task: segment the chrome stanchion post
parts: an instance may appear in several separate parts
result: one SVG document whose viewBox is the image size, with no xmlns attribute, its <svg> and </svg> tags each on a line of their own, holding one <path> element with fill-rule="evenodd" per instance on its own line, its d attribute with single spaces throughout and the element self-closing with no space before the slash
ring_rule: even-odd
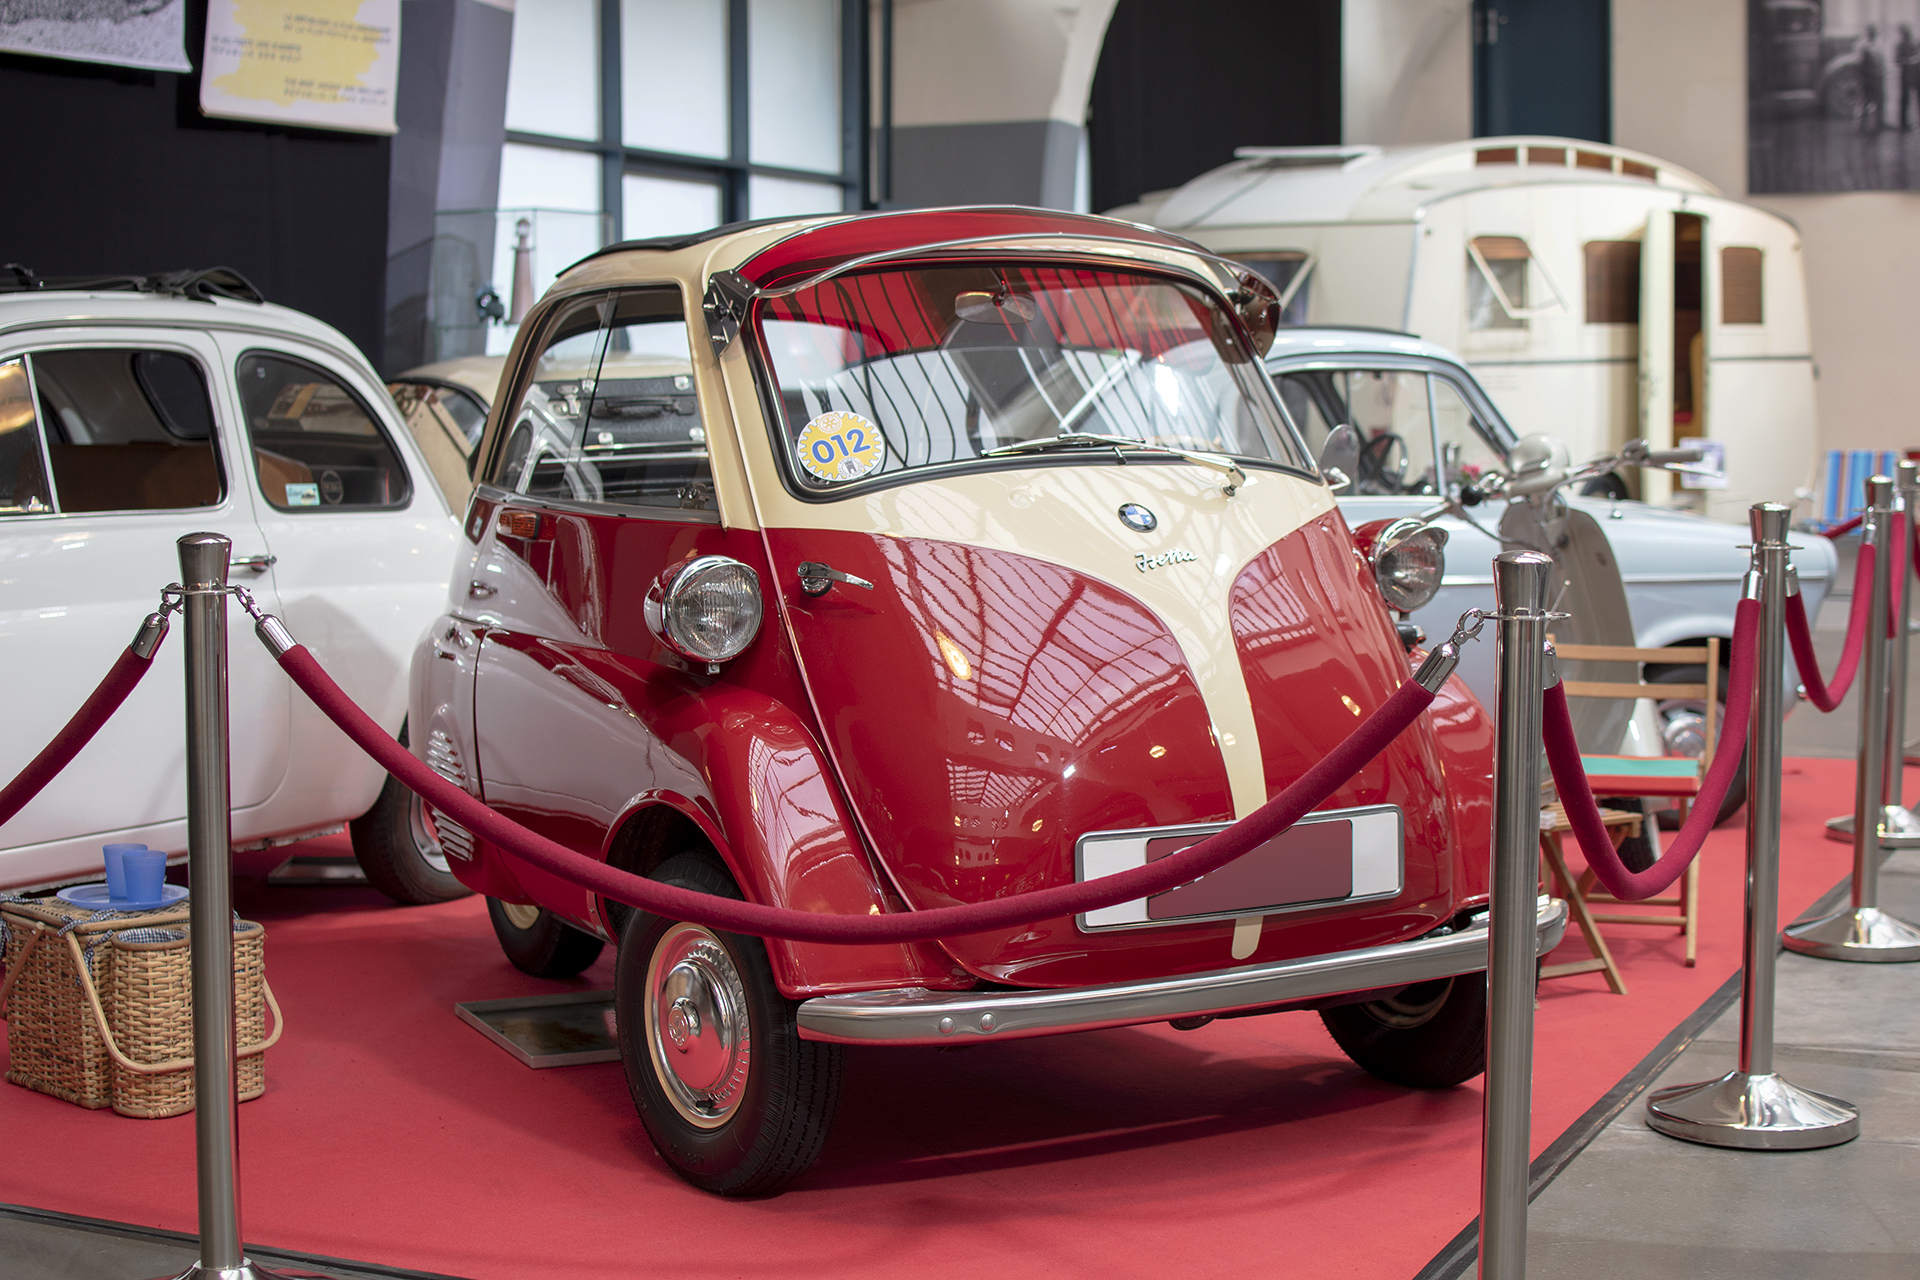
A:
<svg viewBox="0 0 1920 1280">
<path fill-rule="evenodd" d="M 1882 848 L 1920 848 L 1920 818 L 1904 805 L 1904 769 L 1907 691 L 1909 678 L 1909 635 L 1914 567 L 1909 553 L 1908 566 L 1900 582 L 1891 584 L 1889 598 L 1891 612 L 1889 727 L 1883 757 L 1883 816 L 1880 835 Z M 1906 514 L 1908 548 L 1912 547 L 1914 521 L 1920 513 L 1920 491 L 1920 463 L 1904 458 L 1896 466 L 1895 491 L 1897 506 Z"/>
<path fill-rule="evenodd" d="M 1797 1087 L 1774 1072 L 1772 1063 L 1782 764 L 1782 712 L 1785 651 L 1784 608 L 1788 587 L 1788 534 L 1791 508 L 1764 502 L 1749 509 L 1754 542 L 1745 595 L 1760 604 L 1748 762 L 1750 786 L 1747 814 L 1748 869 L 1739 1066 L 1717 1080 L 1664 1088 L 1653 1093 L 1647 1104 L 1648 1127 L 1669 1136 L 1715 1146 L 1772 1150 L 1809 1149 L 1841 1144 L 1859 1135 L 1858 1111 L 1848 1102 Z"/>
<path fill-rule="evenodd" d="M 1876 558 L 1860 686 L 1860 742 L 1852 836 L 1854 851 L 1851 906 L 1824 917 L 1793 925 L 1784 932 L 1783 943 L 1790 950 L 1822 958 L 1882 962 L 1920 961 L 1920 930 L 1878 909 L 1878 875 L 1882 854 L 1879 837 L 1884 794 L 1883 768 L 1887 745 L 1889 646 L 1887 634 L 1891 561 L 1892 480 L 1878 475 L 1867 480 L 1868 507 L 1862 542 L 1874 546 Z"/>
<path fill-rule="evenodd" d="M 231 540 L 217 533 L 194 533 L 178 539 L 183 595 L 186 706 L 191 978 L 200 1259 L 176 1280 L 206 1277 L 228 1280 L 309 1274 L 269 1272 L 244 1257 L 239 1228 L 235 998 L 231 891 L 226 596 Z"/>
<path fill-rule="evenodd" d="M 1542 736 L 1542 695 L 1551 557 L 1533 551 L 1503 552 L 1493 560 L 1498 621 L 1494 847 L 1488 970 L 1488 1020 L 1483 1123 L 1482 1199 L 1479 1232 L 1480 1276 L 1489 1280 L 1520 1280 L 1525 1276 L 1539 871 L 1540 760 Z"/>
<path fill-rule="evenodd" d="M 1910 612 L 1905 575 L 1896 584 L 1890 562 L 1886 568 L 1889 584 L 1889 617 L 1897 617 L 1888 655 L 1888 701 L 1887 732 L 1881 764 L 1882 793 L 1879 844 L 1886 849 L 1920 847 L 1920 819 L 1904 806 L 1902 785 L 1905 750 L 1905 708 L 1908 671 L 1908 637 L 1905 622 Z M 1895 510 L 1905 511 L 1910 526 L 1916 514 L 1915 491 L 1920 464 L 1905 459 L 1897 464 L 1893 493 Z M 1854 829 L 1854 814 L 1845 814 L 1826 821 L 1828 839 L 1851 843 Z"/>
</svg>

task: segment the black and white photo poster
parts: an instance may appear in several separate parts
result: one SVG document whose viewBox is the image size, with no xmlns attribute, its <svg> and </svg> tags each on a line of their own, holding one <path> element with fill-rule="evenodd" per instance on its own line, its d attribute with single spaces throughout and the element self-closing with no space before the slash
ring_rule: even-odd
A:
<svg viewBox="0 0 1920 1280">
<path fill-rule="evenodd" d="M 184 73 L 192 69 L 184 52 L 185 6 L 191 0 L 0 0 L 0 51 Z"/>
<path fill-rule="evenodd" d="M 1749 191 L 1756 194 L 1920 189 L 1920 0 L 1748 0 Z"/>
</svg>

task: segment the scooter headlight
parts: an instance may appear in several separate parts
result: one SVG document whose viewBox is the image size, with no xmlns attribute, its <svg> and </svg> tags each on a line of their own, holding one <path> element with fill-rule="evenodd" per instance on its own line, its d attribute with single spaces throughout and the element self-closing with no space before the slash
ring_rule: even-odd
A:
<svg viewBox="0 0 1920 1280">
<path fill-rule="evenodd" d="M 644 604 L 645 619 L 651 632 L 676 654 L 712 665 L 738 656 L 755 639 L 763 618 L 763 603 L 757 574 L 751 567 L 725 556 L 705 556 L 676 565 L 663 572 L 650 589 Z"/>
<path fill-rule="evenodd" d="M 1444 571 L 1444 547 L 1448 535 L 1444 529 L 1408 519 L 1392 522 L 1373 542 L 1368 552 L 1378 588 L 1390 608 L 1401 613 L 1413 612 L 1432 600 L 1440 587 Z"/>
</svg>

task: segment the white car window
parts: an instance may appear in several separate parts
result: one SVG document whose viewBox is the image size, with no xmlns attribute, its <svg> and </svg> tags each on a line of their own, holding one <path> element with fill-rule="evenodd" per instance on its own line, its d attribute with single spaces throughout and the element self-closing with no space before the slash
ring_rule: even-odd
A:
<svg viewBox="0 0 1920 1280">
<path fill-rule="evenodd" d="M 0 516 L 43 513 L 52 510 L 38 428 L 25 359 L 17 358 L 0 363 Z"/>
<path fill-rule="evenodd" d="M 33 353 L 27 360 L 47 451 L 55 502 L 62 513 L 186 509 L 218 506 L 225 493 L 225 479 L 216 445 L 211 403 L 198 362 L 176 352 L 117 347 L 62 349 Z"/>
<path fill-rule="evenodd" d="M 1283 373 L 1275 383 L 1312 449 L 1319 450 L 1332 427 L 1351 424 L 1361 436 L 1361 452 L 1352 495 L 1388 495 L 1436 492 L 1432 428 L 1428 409 L 1427 375 L 1422 371 L 1398 369 L 1306 370 Z"/>
<path fill-rule="evenodd" d="M 1432 379 L 1435 423 L 1443 457 L 1447 460 L 1449 484 L 1456 485 L 1476 479 L 1485 472 L 1501 469 L 1505 463 L 1501 453 L 1489 442 L 1483 425 L 1459 389 L 1446 378 L 1437 376 Z"/>
<path fill-rule="evenodd" d="M 395 509 L 407 506 L 412 493 L 407 471 L 369 409 L 349 390 L 318 367 L 279 353 L 251 352 L 240 358 L 236 375 L 262 493 L 270 505 L 285 512 L 310 508 Z"/>
</svg>

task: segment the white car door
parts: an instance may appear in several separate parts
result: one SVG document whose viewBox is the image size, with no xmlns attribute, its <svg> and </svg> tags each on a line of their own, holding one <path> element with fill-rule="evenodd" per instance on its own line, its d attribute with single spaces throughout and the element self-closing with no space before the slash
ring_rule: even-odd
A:
<svg viewBox="0 0 1920 1280">
<path fill-rule="evenodd" d="M 219 337 L 225 368 L 232 373 L 235 414 L 248 449 L 250 483 L 257 488 L 260 525 L 274 562 L 268 574 L 280 616 L 355 701 L 392 733 L 403 726 L 411 654 L 443 603 L 458 527 L 397 416 L 384 388 L 356 364 L 319 345 L 224 332 Z M 276 823 L 321 825 L 361 815 L 377 797 L 386 775 L 307 701 L 294 697 L 290 732 L 298 768 L 290 774 L 273 808 Z"/>
<path fill-rule="evenodd" d="M 71 327 L 10 335 L 0 347 L 0 670 L 6 673 L 7 734 L 0 742 L 0 778 L 11 777 L 46 744 L 81 704 L 179 574 L 176 539 L 199 530 L 230 536 L 236 560 L 267 553 L 241 466 L 243 436 L 223 394 L 219 351 L 202 332 L 144 327 Z M 98 874 L 104 841 L 141 841 L 177 854 L 185 850 L 184 697 L 179 634 L 166 644 L 140 687 L 72 765 L 0 831 L 0 886 L 22 886 Z M 236 608 L 229 628 L 232 723 L 232 796 L 237 818 L 272 795 L 288 768 L 288 700 L 285 682 Z"/>
</svg>

